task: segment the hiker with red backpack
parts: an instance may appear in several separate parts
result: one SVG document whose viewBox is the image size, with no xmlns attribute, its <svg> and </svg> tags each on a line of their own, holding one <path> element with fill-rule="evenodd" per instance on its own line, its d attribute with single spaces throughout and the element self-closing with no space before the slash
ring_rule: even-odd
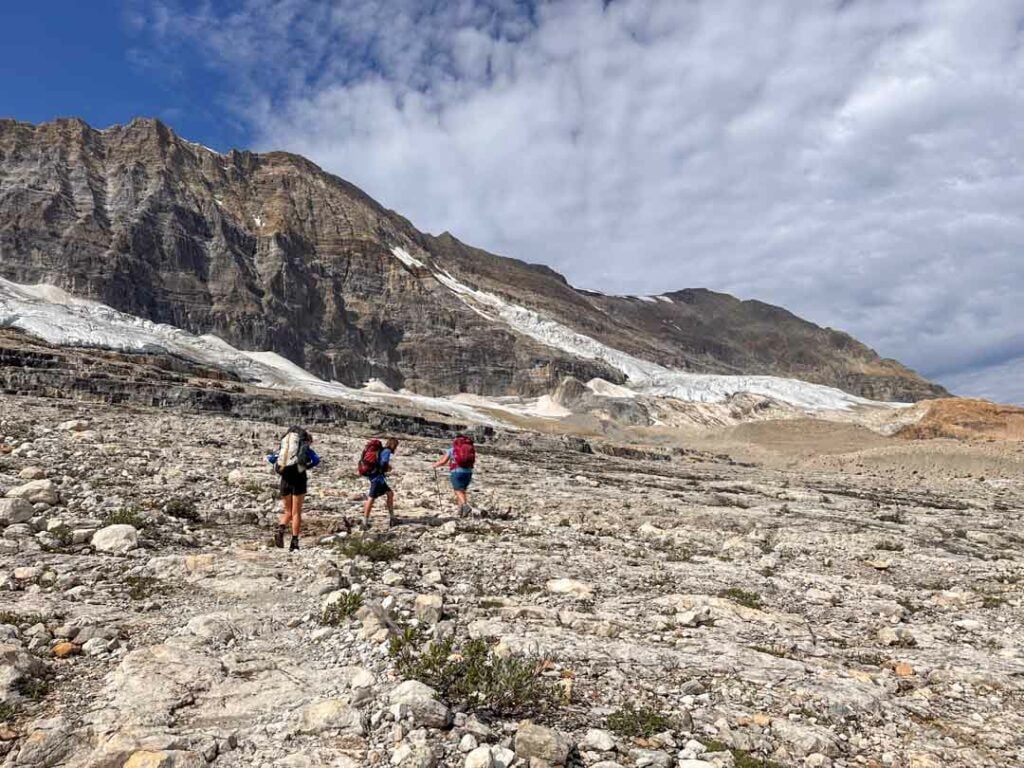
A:
<svg viewBox="0 0 1024 768">
<path fill-rule="evenodd" d="M 363 512 L 362 528 L 367 531 L 370 526 L 369 519 L 375 500 L 381 496 L 385 496 L 389 529 L 394 523 L 394 492 L 388 485 L 386 476 L 391 468 L 391 460 L 400 442 L 393 437 L 382 443 L 378 438 L 368 441 L 362 452 L 358 466 L 358 474 L 368 479 L 370 484 Z"/>
<path fill-rule="evenodd" d="M 300 426 L 292 426 L 282 438 L 278 452 L 269 454 L 267 459 L 280 477 L 280 492 L 284 509 L 275 532 L 274 543 L 277 548 L 283 548 L 285 531 L 291 528 L 290 551 L 298 551 L 301 531 L 303 501 L 307 492 L 308 478 L 308 470 L 320 464 L 320 458 L 312 449 L 313 436 Z"/>
<path fill-rule="evenodd" d="M 475 464 L 475 446 L 472 438 L 467 435 L 459 434 L 450 446 L 432 467 L 436 469 L 447 465 L 449 470 L 449 477 L 458 509 L 460 515 L 467 515 L 472 511 L 467 498 L 467 490 L 472 481 L 473 471 Z"/>
</svg>

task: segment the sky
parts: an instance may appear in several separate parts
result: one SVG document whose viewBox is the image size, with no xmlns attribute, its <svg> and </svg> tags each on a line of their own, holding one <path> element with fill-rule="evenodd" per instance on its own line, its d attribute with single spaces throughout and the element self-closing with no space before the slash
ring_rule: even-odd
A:
<svg viewBox="0 0 1024 768">
<path fill-rule="evenodd" d="M 557 268 L 575 285 L 617 294 L 654 294 L 686 287 L 705 287 L 779 304 L 819 324 L 839 328 L 960 393 L 1024 404 L 1024 90 L 1024 0 L 555 0 L 223 0 L 58 1 L 5 4 L 0 13 L 0 114 L 33 121 L 75 114 L 100 127 L 142 115 L 161 117 L 186 138 L 221 148 L 291 149 L 349 180 L 427 232 L 449 231 L 477 247 Z"/>
</svg>

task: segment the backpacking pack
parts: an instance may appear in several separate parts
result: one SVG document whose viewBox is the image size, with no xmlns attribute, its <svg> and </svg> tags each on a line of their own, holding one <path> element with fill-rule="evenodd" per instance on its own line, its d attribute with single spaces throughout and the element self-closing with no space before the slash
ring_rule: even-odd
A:
<svg viewBox="0 0 1024 768">
<path fill-rule="evenodd" d="M 455 469 L 473 469 L 475 462 L 475 446 L 472 438 L 465 435 L 459 435 L 454 440 L 452 446 L 450 468 Z"/>
<path fill-rule="evenodd" d="M 360 476 L 367 477 L 379 472 L 380 455 L 383 449 L 383 443 L 378 439 L 371 439 L 366 444 L 363 450 L 358 464 L 357 471 Z"/>
<path fill-rule="evenodd" d="M 282 474 L 288 466 L 296 466 L 299 472 L 305 472 L 310 464 L 309 452 L 310 448 L 310 435 L 300 427 L 291 427 L 282 439 L 274 467 L 278 474 Z"/>
</svg>

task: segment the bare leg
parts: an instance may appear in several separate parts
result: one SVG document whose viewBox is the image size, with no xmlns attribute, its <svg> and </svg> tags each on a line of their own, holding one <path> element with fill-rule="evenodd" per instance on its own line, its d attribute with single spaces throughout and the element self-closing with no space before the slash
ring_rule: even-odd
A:
<svg viewBox="0 0 1024 768">
<path fill-rule="evenodd" d="M 279 524 L 287 527 L 291 521 L 292 515 L 292 502 L 295 497 L 290 495 L 282 498 L 283 506 L 283 512 L 279 520 Z"/>
<path fill-rule="evenodd" d="M 304 499 L 304 494 L 298 494 L 292 497 L 291 514 L 291 532 L 294 537 L 299 536 L 301 532 L 302 516 L 302 510 Z"/>
<path fill-rule="evenodd" d="M 363 516 L 364 514 L 364 522 L 363 520 L 364 527 L 369 528 L 369 520 L 372 509 L 374 505 L 375 499 L 368 497 L 364 505 Z"/>
<path fill-rule="evenodd" d="M 462 506 L 467 504 L 467 496 L 466 491 L 455 490 L 454 493 L 457 505 L 461 508 Z"/>
<path fill-rule="evenodd" d="M 389 526 L 392 524 L 394 515 L 394 491 L 389 489 L 386 494 L 386 507 L 388 514 L 388 520 Z"/>
</svg>

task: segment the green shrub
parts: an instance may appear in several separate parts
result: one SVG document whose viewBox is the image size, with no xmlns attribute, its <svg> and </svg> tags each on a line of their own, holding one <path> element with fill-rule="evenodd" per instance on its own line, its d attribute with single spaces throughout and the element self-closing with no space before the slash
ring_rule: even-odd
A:
<svg viewBox="0 0 1024 768">
<path fill-rule="evenodd" d="M 360 556 L 365 557 L 373 562 L 389 562 L 398 558 L 403 553 L 400 549 L 384 540 L 366 536 L 353 536 L 346 539 L 337 546 L 338 551 L 347 556 L 354 558 Z"/>
<path fill-rule="evenodd" d="M 524 717 L 541 715 L 557 708 L 563 701 L 561 689 L 557 684 L 543 677 L 544 661 L 538 658 L 512 656 L 500 657 L 494 654 L 493 649 L 482 639 L 469 640 L 457 647 L 453 638 L 416 647 L 421 636 L 418 630 L 407 628 L 402 636 L 393 636 L 389 648 L 402 678 L 418 680 L 434 688 L 448 705 L 463 707 L 468 711 L 488 713 L 500 717 Z"/>
<path fill-rule="evenodd" d="M 191 498 L 182 497 L 178 497 L 167 502 L 164 507 L 164 513 L 171 517 L 184 520 L 191 522 L 199 522 L 201 519 L 195 503 Z"/>
<path fill-rule="evenodd" d="M 345 593 L 343 597 L 329 604 L 325 607 L 321 616 L 321 624 L 336 627 L 342 625 L 363 606 L 363 600 L 360 594 L 352 593 Z"/>
<path fill-rule="evenodd" d="M 673 726 L 672 719 L 655 708 L 645 704 L 636 704 L 628 702 L 619 709 L 607 717 L 606 723 L 608 728 L 619 735 L 632 738 L 648 738 L 656 734 L 671 730 Z"/>
<path fill-rule="evenodd" d="M 761 597 L 756 593 L 744 590 L 740 588 L 732 587 L 719 592 L 719 596 L 730 600 L 738 604 L 751 608 L 758 609 L 762 607 Z"/>
<path fill-rule="evenodd" d="M 139 511 L 134 508 L 122 508 L 107 513 L 103 521 L 104 526 L 123 524 L 130 525 L 138 529 L 144 528 L 148 525 L 148 521 L 142 517 Z"/>
<path fill-rule="evenodd" d="M 128 588 L 128 595 L 133 600 L 144 600 L 155 594 L 159 594 L 163 592 L 164 588 L 159 579 L 148 576 L 130 576 L 125 578 L 124 583 Z"/>
</svg>

